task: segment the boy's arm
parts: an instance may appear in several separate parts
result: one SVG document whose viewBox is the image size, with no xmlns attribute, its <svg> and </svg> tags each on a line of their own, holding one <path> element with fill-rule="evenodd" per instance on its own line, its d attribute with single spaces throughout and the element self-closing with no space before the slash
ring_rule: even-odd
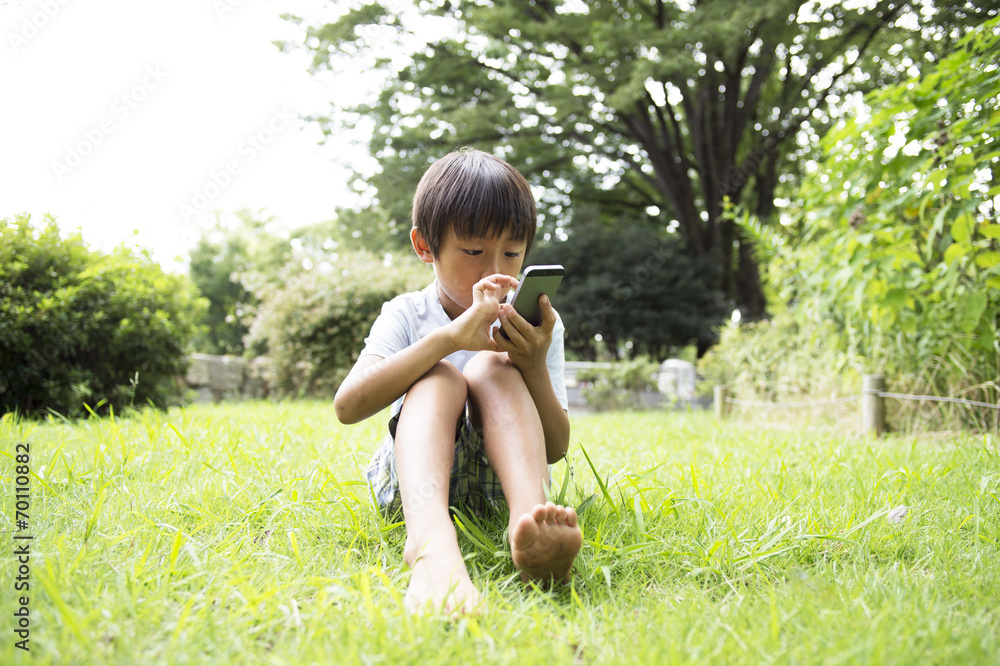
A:
<svg viewBox="0 0 1000 666">
<path fill-rule="evenodd" d="M 373 355 L 364 355 L 360 357 L 345 380 L 337 390 L 334 400 L 334 406 L 338 419 L 345 424 L 353 424 L 379 412 L 401 396 L 439 361 L 455 351 L 446 328 L 439 328 L 415 343 L 386 358 Z"/>
<path fill-rule="evenodd" d="M 499 350 L 494 340 L 490 338 L 488 331 L 500 308 L 499 297 L 518 283 L 511 276 L 493 275 L 479 281 L 473 288 L 473 304 L 460 316 L 446 325 L 436 329 L 423 338 L 386 358 L 374 355 L 362 355 L 337 391 L 334 400 L 335 411 L 339 420 L 346 424 L 356 423 L 382 410 L 408 391 L 411 386 L 443 358 L 459 350 Z"/>
<path fill-rule="evenodd" d="M 494 333 L 494 341 L 508 352 L 508 356 L 519 369 L 538 412 L 543 428 L 548 463 L 552 464 L 565 457 L 569 445 L 570 427 L 568 415 L 555 394 L 546 359 L 556 321 L 556 314 L 547 297 L 543 296 L 540 300 L 543 317 L 542 325 L 535 327 L 527 322 L 509 305 L 502 306 L 500 318 L 510 336 L 509 340 L 502 338 L 497 328 Z"/>
</svg>

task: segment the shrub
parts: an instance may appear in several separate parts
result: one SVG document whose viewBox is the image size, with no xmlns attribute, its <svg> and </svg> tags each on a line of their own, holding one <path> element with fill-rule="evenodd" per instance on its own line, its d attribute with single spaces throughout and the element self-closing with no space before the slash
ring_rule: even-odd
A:
<svg viewBox="0 0 1000 666">
<path fill-rule="evenodd" d="M 165 273 L 148 255 L 120 248 L 107 255 L 89 250 L 78 232 L 62 238 L 52 217 L 43 229 L 32 229 L 28 214 L 0 221 L 0 412 L 17 411 L 29 416 L 51 410 L 67 415 L 79 415 L 86 404 L 96 411 L 120 410 L 128 405 L 149 403 L 163 408 L 183 391 L 178 379 L 185 371 L 184 353 L 203 304 L 186 278 Z"/>
<path fill-rule="evenodd" d="M 643 407 L 641 395 L 645 391 L 656 388 L 655 374 L 659 371 L 659 364 L 646 356 L 641 355 L 631 359 L 614 362 L 607 367 L 596 367 L 577 373 L 577 381 L 584 385 L 581 392 L 588 405 L 599 411 L 610 410 L 639 409 Z"/>
<path fill-rule="evenodd" d="M 280 280 L 257 287 L 255 292 L 260 301 L 257 316 L 251 326 L 247 349 L 266 348 L 271 372 L 271 389 L 277 396 L 328 397 L 332 396 L 355 362 L 371 327 L 383 304 L 394 296 L 426 286 L 433 278 L 427 267 L 413 258 L 395 259 L 391 264 L 366 250 L 331 257 L 311 256 L 299 257 L 284 268 Z"/>
<path fill-rule="evenodd" d="M 770 284 L 788 308 L 769 329 L 766 324 L 731 336 L 713 354 L 729 353 L 730 384 L 756 366 L 757 394 L 779 399 L 785 391 L 777 383 L 798 374 L 807 382 L 824 364 L 836 371 L 851 370 L 855 392 L 864 373 L 884 374 L 892 392 L 952 396 L 996 404 L 1000 395 L 1000 230 L 995 213 L 1000 190 L 995 177 L 1000 165 L 1000 85 L 993 54 L 1000 45 L 1000 19 L 993 18 L 958 41 L 958 47 L 917 78 L 873 91 L 866 99 L 872 110 L 841 121 L 820 141 L 816 164 L 808 168 L 784 226 L 765 226 L 747 216 L 737 221 L 755 240 Z M 939 403 L 906 402 L 891 408 L 888 420 L 893 427 L 993 427 L 997 415 L 984 409 L 941 407 Z M 701 373 L 710 375 L 713 361 L 705 360 Z"/>
<path fill-rule="evenodd" d="M 832 399 L 854 394 L 860 389 L 861 362 L 839 349 L 838 335 L 831 326 L 805 326 L 784 312 L 771 319 L 743 324 L 732 323 L 721 330 L 720 341 L 698 361 L 699 374 L 703 377 L 698 393 L 710 395 L 713 385 L 721 384 L 729 386 L 733 393 L 742 399 L 765 401 L 792 402 L 810 399 Z"/>
</svg>

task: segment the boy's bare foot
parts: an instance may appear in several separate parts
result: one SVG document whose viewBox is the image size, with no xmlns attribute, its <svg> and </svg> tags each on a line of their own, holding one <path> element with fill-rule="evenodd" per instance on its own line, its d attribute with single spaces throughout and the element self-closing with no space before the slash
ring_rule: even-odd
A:
<svg viewBox="0 0 1000 666">
<path fill-rule="evenodd" d="M 409 539 L 404 549 L 404 559 L 411 568 L 410 583 L 404 599 L 404 606 L 407 611 L 416 614 L 439 612 L 449 616 L 480 613 L 481 594 L 472 583 L 457 544 L 456 536 L 453 532 L 449 541 L 447 534 L 428 539 L 422 544 L 412 543 Z"/>
<path fill-rule="evenodd" d="M 526 582 L 533 581 L 546 582 L 550 581 L 565 582 L 571 578 L 573 562 L 582 545 L 582 533 L 577 523 L 576 510 L 549 503 L 536 505 L 530 512 L 521 515 L 510 530 L 510 540 L 514 564 L 521 572 L 522 579 Z"/>
</svg>

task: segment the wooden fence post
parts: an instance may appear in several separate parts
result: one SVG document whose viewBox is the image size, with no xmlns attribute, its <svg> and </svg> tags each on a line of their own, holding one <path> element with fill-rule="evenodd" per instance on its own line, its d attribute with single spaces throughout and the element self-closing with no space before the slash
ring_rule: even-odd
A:
<svg viewBox="0 0 1000 666">
<path fill-rule="evenodd" d="M 873 434 L 877 437 L 882 435 L 885 431 L 885 401 L 879 394 L 885 390 L 885 378 L 881 375 L 865 375 L 863 379 L 862 394 L 862 426 L 865 434 Z"/>
<path fill-rule="evenodd" d="M 729 405 L 727 401 L 728 395 L 728 387 L 724 385 L 714 385 L 714 410 L 716 419 L 721 421 L 727 418 L 729 411 Z"/>
</svg>

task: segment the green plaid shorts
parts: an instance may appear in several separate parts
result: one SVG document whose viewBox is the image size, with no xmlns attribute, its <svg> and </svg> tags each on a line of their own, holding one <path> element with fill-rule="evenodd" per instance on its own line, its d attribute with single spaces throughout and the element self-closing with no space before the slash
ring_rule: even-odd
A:
<svg viewBox="0 0 1000 666">
<path fill-rule="evenodd" d="M 469 509 L 478 516 L 484 516 L 497 509 L 507 505 L 499 480 L 488 463 L 482 436 L 474 429 L 467 411 L 459 418 L 456 428 L 454 456 L 449 482 L 449 503 L 452 507 Z M 399 417 L 397 413 L 389 422 L 389 434 L 382 442 L 370 462 L 366 475 L 372 489 L 376 505 L 388 517 L 394 517 L 402 508 L 395 459 L 395 435 Z"/>
</svg>

